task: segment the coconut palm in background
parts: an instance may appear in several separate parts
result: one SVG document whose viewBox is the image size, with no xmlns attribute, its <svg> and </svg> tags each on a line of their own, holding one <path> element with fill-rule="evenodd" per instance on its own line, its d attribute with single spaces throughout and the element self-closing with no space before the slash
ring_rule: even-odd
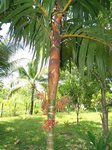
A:
<svg viewBox="0 0 112 150">
<path fill-rule="evenodd" d="M 12 45 L 8 43 L 1 41 L 0 42 L 0 78 L 1 78 L 8 75 L 8 71 L 10 70 L 11 62 L 9 62 L 11 57 L 14 52 L 14 47 L 12 47 Z"/>
<path fill-rule="evenodd" d="M 50 56 L 49 67 L 49 77 L 48 90 L 49 108 L 48 119 L 46 122 L 48 131 L 47 146 L 47 150 L 54 150 L 53 141 L 53 128 L 55 124 L 55 105 L 56 95 L 59 78 L 60 59 L 62 61 L 63 56 L 66 56 L 67 61 L 71 55 L 74 60 L 78 65 L 82 73 L 86 62 L 89 72 L 93 67 L 93 63 L 96 63 L 98 68 L 102 74 L 105 72 L 105 67 L 100 63 L 103 59 L 99 56 L 103 55 L 102 46 L 105 47 L 105 52 L 111 53 L 110 49 L 111 45 L 111 25 L 110 20 L 111 22 L 110 11 L 111 7 L 110 0 L 93 0 L 95 1 L 83 0 L 80 1 L 76 0 L 62 0 L 64 1 L 56 0 L 48 0 L 50 1 L 44 0 L 15 0 L 11 1 L 3 0 L 1 3 L 1 11 L 0 19 L 1 23 L 10 23 L 9 31 L 11 40 L 14 40 L 17 44 L 23 39 L 24 45 L 28 45 L 35 50 L 34 52 L 37 59 L 38 59 L 38 54 L 41 49 L 44 58 Z M 97 54 L 101 51 L 101 55 Z M 110 60 L 108 64 L 112 64 Z M 93 57 L 94 55 L 99 57 Z M 109 61 L 111 57 L 109 56 Z"/>
<path fill-rule="evenodd" d="M 32 115 L 33 114 L 34 100 L 34 96 L 35 92 L 38 87 L 37 87 L 36 83 L 39 82 L 40 79 L 42 79 L 42 71 L 43 71 L 35 60 L 33 60 L 29 63 L 28 63 L 26 67 L 22 67 L 22 66 L 19 67 L 15 70 L 19 73 L 19 77 L 16 79 L 11 83 L 11 87 L 12 87 L 8 97 L 12 96 L 11 95 L 22 87 L 27 85 L 28 87 L 28 84 L 31 90 L 31 99 L 30 108 L 30 112 L 28 112 Z"/>
</svg>

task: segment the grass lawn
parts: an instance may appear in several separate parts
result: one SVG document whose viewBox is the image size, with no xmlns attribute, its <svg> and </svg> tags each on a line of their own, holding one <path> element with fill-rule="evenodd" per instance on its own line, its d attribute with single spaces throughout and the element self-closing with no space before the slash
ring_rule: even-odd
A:
<svg viewBox="0 0 112 150">
<path fill-rule="evenodd" d="M 8 117 L 0 118 L 0 150 L 45 150 L 46 144 L 46 134 L 43 130 L 42 128 L 43 120 L 45 120 L 44 116 L 40 114 L 35 115 L 37 116 L 26 116 L 12 117 Z M 77 125 L 75 121 L 76 120 L 76 116 L 74 112 L 70 112 L 72 113 L 58 113 L 56 119 L 58 122 L 57 126 L 55 128 L 55 150 L 94 150 L 94 148 L 92 144 L 91 145 L 88 137 L 87 132 L 87 131 L 91 131 L 95 134 L 97 138 L 101 135 L 101 122 L 99 113 L 91 112 L 82 113 L 80 117 L 80 123 Z M 110 131 L 112 128 L 112 113 L 109 113 L 109 123 Z M 112 148 L 112 133 L 111 131 L 110 138 L 110 144 Z"/>
</svg>

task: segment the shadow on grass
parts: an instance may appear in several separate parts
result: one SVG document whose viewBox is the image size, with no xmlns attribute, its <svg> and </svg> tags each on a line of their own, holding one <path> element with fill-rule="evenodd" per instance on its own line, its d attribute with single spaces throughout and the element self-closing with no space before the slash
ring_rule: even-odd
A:
<svg viewBox="0 0 112 150">
<path fill-rule="evenodd" d="M 45 139 L 45 134 L 42 128 L 42 125 L 43 119 L 35 117 L 28 117 L 23 119 L 21 118 L 15 119 L 11 121 L 12 122 L 6 121 L 0 122 L 0 150 L 45 150 L 45 144 L 46 146 Z"/>
<path fill-rule="evenodd" d="M 32 117 L 28 118 L 21 118 L 15 119 L 11 121 L 1 122 L 0 125 L 0 150 L 46 150 L 46 135 L 42 128 L 42 124 L 43 120 L 42 118 L 35 117 Z M 58 123 L 58 124 L 55 128 L 55 139 L 54 137 L 55 143 L 55 150 L 94 150 L 94 149 L 90 143 L 89 139 L 88 138 L 87 131 L 92 131 L 96 136 L 100 136 L 98 135 L 101 134 L 101 124 L 99 123 L 94 122 L 90 121 L 81 121 L 78 125 L 74 123 L 64 122 L 66 123 L 62 124 Z"/>
<path fill-rule="evenodd" d="M 90 131 L 96 134 L 97 135 L 99 135 L 101 132 L 100 123 L 98 123 L 90 121 L 81 121 L 78 125 L 74 123 L 72 123 L 66 122 L 66 123 L 62 125 L 58 125 L 55 130 L 56 130 L 55 133 L 55 150 L 65 150 L 63 149 L 70 150 L 94 150 L 93 146 L 91 145 L 88 137 L 87 132 Z"/>
</svg>

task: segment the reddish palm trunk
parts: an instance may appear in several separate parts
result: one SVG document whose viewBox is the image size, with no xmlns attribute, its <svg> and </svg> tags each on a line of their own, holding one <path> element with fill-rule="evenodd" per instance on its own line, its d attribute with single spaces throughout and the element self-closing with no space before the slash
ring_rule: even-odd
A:
<svg viewBox="0 0 112 150">
<path fill-rule="evenodd" d="M 47 140 L 47 150 L 54 150 L 53 135 L 53 129 L 55 121 L 55 104 L 57 89 L 59 78 L 60 59 L 60 44 L 61 40 L 60 33 L 60 27 L 61 15 L 58 13 L 59 9 L 56 3 L 56 9 L 57 13 L 53 16 L 52 16 L 54 20 L 54 22 L 52 24 L 52 30 L 53 28 L 52 33 L 50 38 L 51 40 L 51 47 L 50 54 L 49 71 L 49 84 L 48 82 L 49 89 L 48 98 L 49 102 L 48 115 L 48 122 L 50 123 L 49 128 L 49 130 Z"/>
</svg>

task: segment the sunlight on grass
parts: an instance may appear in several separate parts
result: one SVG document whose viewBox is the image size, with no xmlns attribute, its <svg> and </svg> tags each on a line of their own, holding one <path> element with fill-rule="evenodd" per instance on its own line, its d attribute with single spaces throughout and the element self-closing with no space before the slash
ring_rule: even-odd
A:
<svg viewBox="0 0 112 150">
<path fill-rule="evenodd" d="M 14 117 L 8 117 L 0 118 L 0 150 L 45 150 L 46 144 L 46 134 L 42 127 L 43 123 L 43 122 L 46 118 L 47 117 L 41 114 L 37 114 L 39 115 L 28 116 L 22 115 L 24 116 Z M 56 121 L 58 121 L 58 123 L 55 128 L 55 150 L 93 150 L 89 141 L 88 142 L 87 131 L 92 131 L 95 135 L 99 136 L 101 133 L 101 123 L 100 114 L 95 112 L 85 112 L 80 114 L 80 122 L 77 126 L 76 121 L 76 114 L 75 112 L 71 112 L 69 113 L 66 112 L 62 113 L 57 113 L 56 117 Z M 112 117 L 112 113 L 109 114 L 109 119 L 110 127 L 112 127 L 112 122 L 111 124 Z"/>
<path fill-rule="evenodd" d="M 67 122 L 67 121 L 71 123 L 76 122 L 76 113 L 75 112 L 71 112 L 69 113 L 61 113 L 57 114 L 56 120 L 61 124 L 63 124 L 63 122 Z M 79 117 L 80 119 L 80 121 L 86 121 L 84 120 L 89 121 L 100 122 L 101 124 L 101 120 L 100 113 L 96 112 L 89 112 L 87 113 L 81 113 Z"/>
</svg>

